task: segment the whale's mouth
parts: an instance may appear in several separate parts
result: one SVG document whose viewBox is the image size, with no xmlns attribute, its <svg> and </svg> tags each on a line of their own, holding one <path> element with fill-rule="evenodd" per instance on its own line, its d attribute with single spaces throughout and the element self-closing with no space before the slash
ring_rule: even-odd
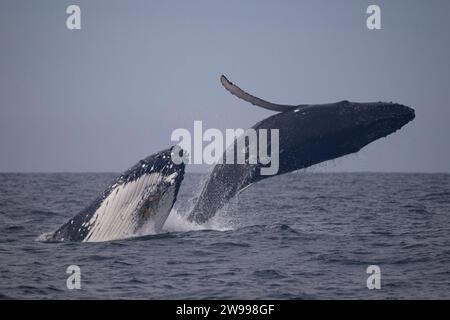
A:
<svg viewBox="0 0 450 320">
<path fill-rule="evenodd" d="M 361 140 L 367 144 L 378 139 L 385 137 L 399 130 L 415 118 L 415 114 L 414 109 L 408 107 L 402 106 L 395 106 L 391 109 L 389 114 L 383 117 L 374 120 L 362 125 L 359 129 L 357 125 L 354 129 L 355 135 L 361 137 Z"/>
<path fill-rule="evenodd" d="M 381 138 L 383 138 L 399 130 L 415 118 L 414 110 L 408 107 L 400 106 L 390 106 L 387 110 L 380 113 L 378 109 L 376 116 L 372 115 L 364 115 L 361 119 L 355 120 L 352 125 L 347 125 L 340 130 L 332 131 L 328 134 L 321 137 L 320 142 L 316 144 L 316 148 L 310 152 L 318 154 L 322 152 L 326 154 L 322 160 L 331 160 L 349 154 L 358 152 L 367 145 Z M 339 119 L 335 120 L 338 124 Z M 317 163 L 322 162 L 318 159 Z"/>
</svg>

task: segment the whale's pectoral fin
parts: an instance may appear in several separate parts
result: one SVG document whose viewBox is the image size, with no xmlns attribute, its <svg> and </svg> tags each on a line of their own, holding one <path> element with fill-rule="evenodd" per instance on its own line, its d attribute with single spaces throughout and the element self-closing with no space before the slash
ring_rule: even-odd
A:
<svg viewBox="0 0 450 320">
<path fill-rule="evenodd" d="M 220 80 L 225 89 L 235 96 L 256 106 L 273 111 L 280 112 L 284 112 L 292 110 L 297 108 L 301 106 L 275 104 L 264 100 L 249 94 L 231 82 L 222 74 Z"/>
<path fill-rule="evenodd" d="M 171 159 L 173 148 L 159 152 L 140 161 L 126 172 L 115 179 L 113 183 L 92 203 L 44 240 L 57 241 L 106 241 L 130 237 L 141 234 L 147 226 L 158 232 L 162 227 L 169 214 L 176 199 L 179 188 L 184 175 L 184 163 L 178 164 L 173 163 Z"/>
</svg>

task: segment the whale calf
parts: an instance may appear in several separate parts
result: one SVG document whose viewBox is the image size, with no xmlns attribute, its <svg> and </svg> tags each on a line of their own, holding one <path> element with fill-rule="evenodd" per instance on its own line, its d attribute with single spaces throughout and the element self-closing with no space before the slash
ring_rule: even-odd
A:
<svg viewBox="0 0 450 320">
<path fill-rule="evenodd" d="M 221 76 L 221 83 L 228 91 L 239 98 L 258 106 L 278 113 L 263 120 L 253 126 L 256 131 L 263 129 L 279 129 L 279 168 L 278 175 L 304 168 L 329 160 L 357 152 L 369 143 L 393 133 L 414 119 L 415 113 L 413 109 L 397 103 L 385 102 L 360 103 L 347 101 L 325 104 L 280 105 L 272 103 L 251 95 L 229 81 L 225 76 Z M 206 222 L 233 197 L 253 183 L 272 176 L 261 174 L 262 164 L 226 164 L 225 158 L 227 150 L 223 156 L 223 164 L 217 164 L 211 173 L 193 209 L 188 216 L 188 220 L 201 224 Z M 267 150 L 271 154 L 271 146 L 270 141 Z M 236 139 L 235 144 L 230 147 L 235 149 Z"/>
<path fill-rule="evenodd" d="M 150 228 L 156 232 L 160 231 L 174 204 L 184 175 L 184 163 L 174 164 L 171 159 L 173 147 L 150 156 L 139 162 L 117 178 L 88 206 L 53 233 L 45 237 L 47 241 L 82 241 L 86 242 L 105 241 L 125 238 L 139 234 L 140 230 Z"/>
</svg>

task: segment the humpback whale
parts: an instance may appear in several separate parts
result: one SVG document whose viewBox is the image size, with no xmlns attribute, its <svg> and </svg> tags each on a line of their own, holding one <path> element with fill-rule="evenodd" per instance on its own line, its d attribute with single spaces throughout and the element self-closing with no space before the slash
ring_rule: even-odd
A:
<svg viewBox="0 0 450 320">
<path fill-rule="evenodd" d="M 278 113 L 263 120 L 251 127 L 257 131 L 261 129 L 279 129 L 279 170 L 277 175 L 283 174 L 314 165 L 329 160 L 357 152 L 370 143 L 396 131 L 414 119 L 415 113 L 413 109 L 397 103 L 387 102 L 377 102 L 361 103 L 346 101 L 324 104 L 281 105 L 269 102 L 245 92 L 222 75 L 220 80 L 225 89 L 235 96 L 252 104 Z M 261 175 L 262 164 L 225 164 L 225 158 L 227 150 L 223 156 L 223 164 L 216 164 L 204 186 L 193 209 L 188 216 L 188 220 L 201 224 L 205 223 L 233 197 L 253 183 L 272 176 Z M 236 148 L 236 141 L 230 148 Z M 270 141 L 268 148 L 270 154 Z"/>
<path fill-rule="evenodd" d="M 346 101 L 324 104 L 285 105 L 272 103 L 247 93 L 228 80 L 225 76 L 221 76 L 221 83 L 231 94 L 254 105 L 277 113 L 255 124 L 252 128 L 258 132 L 262 129 L 268 130 L 279 129 L 279 168 L 277 176 L 356 152 L 370 143 L 395 132 L 414 119 L 415 113 L 412 108 L 393 102 L 374 102 L 362 103 Z M 161 230 L 176 200 L 179 188 L 183 179 L 185 166 L 183 162 L 177 164 L 172 161 L 172 154 L 183 156 L 184 152 L 178 145 L 143 159 L 119 177 L 88 206 L 53 233 L 46 235 L 45 240 L 52 241 L 105 241 L 125 238 L 146 233 L 149 227 L 156 232 Z M 193 208 L 187 215 L 187 219 L 198 224 L 203 224 L 209 220 L 232 198 L 254 183 L 272 176 L 261 174 L 261 169 L 270 165 L 259 161 L 255 164 L 248 162 L 241 164 L 228 164 L 225 160 L 228 150 L 223 153 L 223 163 L 216 164 L 206 182 Z M 238 137 L 229 148 L 236 148 L 236 142 L 243 137 Z M 271 153 L 270 139 L 266 150 Z"/>
<path fill-rule="evenodd" d="M 150 228 L 157 232 L 161 229 L 169 214 L 175 202 L 184 174 L 184 163 L 174 164 L 171 159 L 173 147 L 143 159 L 124 173 L 116 178 L 93 202 L 53 233 L 46 236 L 46 241 L 83 241 L 88 242 L 105 241 L 125 238 L 139 234 L 140 230 L 146 230 Z"/>
</svg>

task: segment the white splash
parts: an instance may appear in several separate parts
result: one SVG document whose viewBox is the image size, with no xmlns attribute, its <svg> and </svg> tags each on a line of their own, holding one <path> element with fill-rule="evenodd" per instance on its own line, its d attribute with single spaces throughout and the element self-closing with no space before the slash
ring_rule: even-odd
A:
<svg viewBox="0 0 450 320">
<path fill-rule="evenodd" d="M 163 231 L 164 230 L 168 232 L 183 232 L 203 230 L 206 229 L 203 225 L 199 225 L 194 222 L 189 221 L 183 214 L 178 213 L 178 209 L 172 209 L 171 213 L 170 214 L 163 227 Z"/>
<path fill-rule="evenodd" d="M 167 232 L 183 232 L 205 230 L 210 230 L 223 231 L 234 230 L 231 224 L 222 214 L 218 214 L 208 222 L 204 224 L 200 225 L 187 219 L 187 214 L 181 213 L 176 209 L 172 209 L 170 214 L 164 225 L 163 230 Z"/>
</svg>

